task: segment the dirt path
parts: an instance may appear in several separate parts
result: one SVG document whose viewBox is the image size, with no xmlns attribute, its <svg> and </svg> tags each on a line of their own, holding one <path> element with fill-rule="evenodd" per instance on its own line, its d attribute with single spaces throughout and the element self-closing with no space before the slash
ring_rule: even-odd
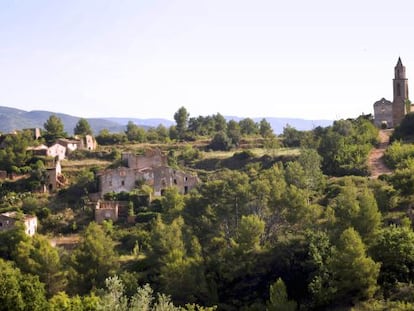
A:
<svg viewBox="0 0 414 311">
<path fill-rule="evenodd" d="M 380 142 L 378 146 L 374 149 L 371 152 L 368 159 L 368 165 L 371 172 L 371 178 L 376 178 L 383 174 L 389 174 L 393 172 L 385 165 L 383 160 L 383 156 L 386 149 L 389 143 L 389 139 L 391 134 L 392 134 L 392 130 L 379 130 L 379 136 Z"/>
</svg>

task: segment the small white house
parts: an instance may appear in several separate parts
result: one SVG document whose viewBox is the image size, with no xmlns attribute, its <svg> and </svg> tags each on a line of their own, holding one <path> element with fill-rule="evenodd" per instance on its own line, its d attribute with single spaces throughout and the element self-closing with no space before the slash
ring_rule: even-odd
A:
<svg viewBox="0 0 414 311">
<path fill-rule="evenodd" d="M 59 160 L 61 160 L 65 159 L 66 149 L 67 148 L 57 143 L 55 143 L 55 144 L 49 147 L 47 151 L 47 156 L 52 157 L 58 157 Z"/>
<path fill-rule="evenodd" d="M 5 231 L 10 230 L 14 228 L 16 223 L 19 219 L 19 217 L 18 213 L 14 211 L 15 212 L 8 212 L 0 214 L 0 231 Z M 21 219 L 24 224 L 25 228 L 25 233 L 30 236 L 32 236 L 36 233 L 37 229 L 37 217 L 35 216 L 23 214 L 22 219 Z"/>
</svg>

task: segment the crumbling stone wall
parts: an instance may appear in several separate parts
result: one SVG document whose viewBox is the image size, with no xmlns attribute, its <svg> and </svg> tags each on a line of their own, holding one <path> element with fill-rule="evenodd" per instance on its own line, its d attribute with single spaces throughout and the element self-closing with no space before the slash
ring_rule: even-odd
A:
<svg viewBox="0 0 414 311">
<path fill-rule="evenodd" d="M 186 194 L 197 185 L 198 181 L 197 177 L 188 173 L 170 168 L 171 167 L 159 167 L 154 169 L 154 176 L 153 187 L 155 195 L 161 195 L 163 190 L 170 187 L 176 187 L 181 194 Z"/>
<path fill-rule="evenodd" d="M 162 154 L 162 152 L 158 149 L 147 151 L 145 155 L 135 155 L 131 153 L 124 153 L 121 158 L 126 162 L 128 167 L 119 167 L 115 169 L 106 170 L 98 174 L 99 182 L 99 191 L 102 196 L 109 192 L 114 192 L 118 193 L 123 191 L 128 192 L 136 188 L 137 181 L 142 180 L 147 184 L 153 187 L 154 195 L 161 195 L 163 190 L 170 187 L 177 187 L 180 193 L 185 194 L 195 187 L 199 181 L 197 176 L 178 170 L 176 170 L 167 166 L 167 156 Z"/>
<path fill-rule="evenodd" d="M 126 162 L 128 167 L 134 169 L 142 169 L 146 168 L 153 167 L 167 166 L 167 155 L 162 154 L 161 150 L 157 149 L 146 150 L 146 153 L 143 155 L 135 155 L 131 153 L 122 153 L 122 160 Z"/>
<path fill-rule="evenodd" d="M 113 192 L 120 192 L 124 191 L 128 192 L 136 188 L 136 184 L 138 180 L 148 180 L 153 178 L 151 172 L 140 172 L 139 170 L 122 167 L 115 168 L 117 169 L 106 170 L 102 172 L 98 175 L 99 181 L 99 190 L 102 196 L 106 193 Z"/>
<path fill-rule="evenodd" d="M 100 224 L 101 223 L 106 220 L 111 220 L 115 223 L 118 219 L 118 212 L 119 206 L 118 202 L 114 201 L 98 201 L 95 206 L 95 221 Z"/>
</svg>

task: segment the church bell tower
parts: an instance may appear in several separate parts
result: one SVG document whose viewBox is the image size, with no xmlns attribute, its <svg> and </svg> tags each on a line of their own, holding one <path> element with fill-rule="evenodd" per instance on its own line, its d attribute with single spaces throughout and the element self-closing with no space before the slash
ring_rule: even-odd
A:
<svg viewBox="0 0 414 311">
<path fill-rule="evenodd" d="M 394 70 L 395 70 L 395 76 L 393 80 L 393 101 L 392 105 L 393 119 L 393 125 L 394 127 L 399 125 L 404 117 L 409 111 L 407 111 L 406 104 L 409 98 L 408 95 L 408 80 L 406 77 L 406 69 L 402 62 L 400 57 Z"/>
</svg>

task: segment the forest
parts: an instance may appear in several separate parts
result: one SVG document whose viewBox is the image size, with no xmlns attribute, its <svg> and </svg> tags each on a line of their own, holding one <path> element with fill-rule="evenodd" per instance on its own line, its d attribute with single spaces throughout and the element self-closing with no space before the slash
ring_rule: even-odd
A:
<svg viewBox="0 0 414 311">
<path fill-rule="evenodd" d="M 374 126 L 370 114 L 353 119 L 338 120 L 328 127 L 317 127 L 310 131 L 299 131 L 287 124 L 281 135 L 275 135 L 266 119 L 256 123 L 250 117 L 239 121 L 227 120 L 221 115 L 191 117 L 184 106 L 174 114 L 175 125 L 168 128 L 160 126 L 146 130 L 131 122 L 121 134 L 104 130 L 96 135 L 97 150 L 74 150 L 62 163 L 63 184 L 57 191 L 43 191 L 47 166 L 54 159 L 29 152 L 30 146 L 49 145 L 59 138 L 68 138 L 58 117 L 52 115 L 45 123 L 41 138 L 35 139 L 28 130 L 0 136 L 0 169 L 10 177 L 0 179 L 0 213 L 16 211 L 20 218 L 13 229 L 0 231 L 0 310 L 246 310 L 352 310 L 357 311 L 414 310 L 414 233 L 412 224 L 414 189 L 414 115 L 409 113 L 398 128 L 388 132 L 392 139 L 382 159 L 393 172 L 372 179 L 368 160 L 369 154 L 378 144 L 379 129 Z M 95 222 L 91 195 L 99 190 L 97 175 L 101 170 L 125 166 L 121 158 L 123 151 L 141 154 L 148 148 L 159 148 L 168 158 L 168 166 L 197 174 L 200 181 L 195 189 L 184 195 L 175 187 L 167 187 L 161 196 L 154 196 L 150 185 L 138 181 L 133 191 L 105 194 L 105 200 L 125 202 L 133 221 L 105 221 L 100 224 Z M 39 223 L 37 232 L 32 238 L 24 232 L 23 215 L 35 215 Z M 81 118 L 72 134 L 80 136 L 92 134 L 88 122 Z M 52 243 L 71 237 L 70 243 Z"/>
</svg>

